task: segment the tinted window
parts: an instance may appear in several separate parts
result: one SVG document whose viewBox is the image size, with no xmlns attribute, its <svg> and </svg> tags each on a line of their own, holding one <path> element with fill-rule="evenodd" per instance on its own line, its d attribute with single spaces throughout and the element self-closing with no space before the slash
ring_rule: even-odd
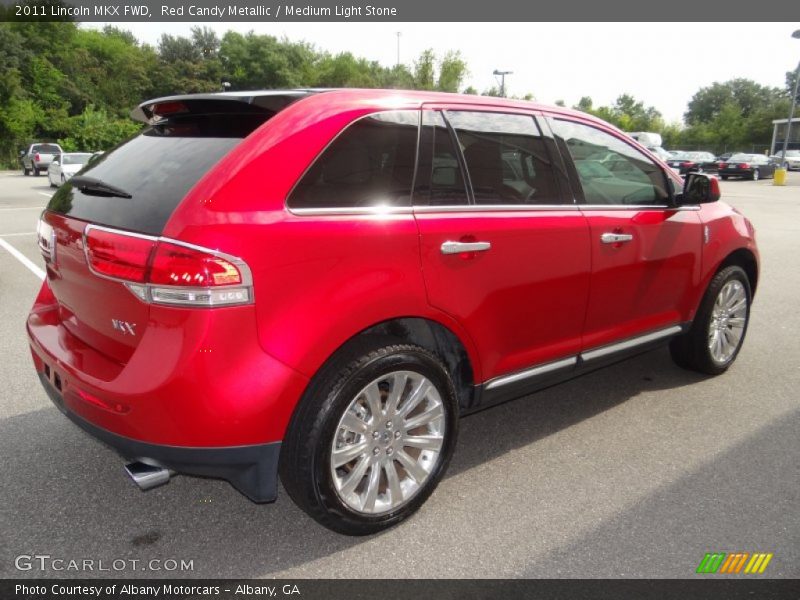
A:
<svg viewBox="0 0 800 600">
<path fill-rule="evenodd" d="M 352 124 L 333 141 L 303 177 L 290 195 L 288 205 L 293 208 L 326 208 L 392 206 L 410 206 L 417 143 L 419 111 L 395 111 L 372 115 L 361 119 Z"/>
<path fill-rule="evenodd" d="M 593 127 L 569 121 L 553 120 L 552 125 L 554 133 L 568 150 L 574 161 L 586 204 L 665 205 L 669 199 L 666 176 L 657 165 L 636 149 L 618 138 Z"/>
<path fill-rule="evenodd" d="M 194 115 L 176 118 L 151 127 L 92 162 L 81 174 L 121 189 L 132 195 L 130 199 L 86 193 L 77 189 L 69 182 L 55 193 L 48 206 L 50 210 L 104 225 L 159 235 L 174 210 L 186 194 L 208 171 L 246 136 L 267 119 L 265 115 L 245 114 L 226 114 L 223 119 L 218 115 Z"/>
<path fill-rule="evenodd" d="M 88 154 L 62 154 L 62 164 L 66 165 L 68 164 L 79 165 L 86 164 L 92 155 L 87 153 Z"/>
<path fill-rule="evenodd" d="M 37 144 L 32 146 L 32 152 L 36 153 L 35 152 L 51 154 L 56 154 L 61 152 L 61 148 L 57 145 L 51 144 Z"/>
<path fill-rule="evenodd" d="M 457 150 L 452 136 L 440 112 L 423 111 L 423 127 L 420 148 L 420 156 L 415 195 L 415 203 L 442 206 L 468 204 L 468 196 Z"/>
<path fill-rule="evenodd" d="M 560 202 L 555 185 L 553 166 L 538 128 L 531 116 L 495 113 L 448 111 L 447 117 L 456 133 L 463 153 L 476 204 L 551 204 Z"/>
</svg>

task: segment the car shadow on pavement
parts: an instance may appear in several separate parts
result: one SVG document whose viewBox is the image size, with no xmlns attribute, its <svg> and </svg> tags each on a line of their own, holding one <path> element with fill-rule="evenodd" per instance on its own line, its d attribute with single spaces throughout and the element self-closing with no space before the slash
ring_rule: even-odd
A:
<svg viewBox="0 0 800 600">
<path fill-rule="evenodd" d="M 124 475 L 123 462 L 113 451 L 83 433 L 52 407 L 0 420 L 0 455 L 3 461 L 0 506 L 0 577 L 251 577 L 262 576 L 303 565 L 375 538 L 352 538 L 333 533 L 316 524 L 293 504 L 282 489 L 275 504 L 259 506 L 248 501 L 224 481 L 183 476 L 173 478 L 169 484 L 143 494 Z M 461 423 L 460 437 L 448 478 L 588 419 L 651 390 L 683 387 L 702 380 L 701 376 L 673 367 L 666 350 L 657 350 L 538 393 L 465 418 Z M 17 571 L 14 558 L 23 554 L 44 554 L 69 560 L 102 560 L 107 569 L 114 560 L 141 561 L 132 567 L 129 561 L 122 570 L 99 571 L 97 561 L 93 571 Z M 154 559 L 193 560 L 193 570 L 181 572 L 147 571 L 147 561 Z M 382 535 L 403 535 L 403 527 L 415 527 L 414 519 Z"/>
<path fill-rule="evenodd" d="M 596 577 L 691 578 L 707 552 L 774 553 L 763 576 L 741 573 L 732 577 L 744 578 L 774 577 L 800 578 L 800 524 L 797 518 L 797 507 L 800 502 L 800 446 L 797 442 L 800 431 L 800 411 L 796 411 L 777 419 L 723 452 L 706 456 L 698 468 L 655 490 L 623 511 L 574 540 L 532 562 L 521 575 L 525 577 Z"/>
</svg>

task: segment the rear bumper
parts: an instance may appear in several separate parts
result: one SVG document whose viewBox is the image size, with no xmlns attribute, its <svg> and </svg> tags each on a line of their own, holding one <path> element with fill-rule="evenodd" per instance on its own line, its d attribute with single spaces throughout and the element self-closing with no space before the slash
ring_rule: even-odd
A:
<svg viewBox="0 0 800 600">
<path fill-rule="evenodd" d="M 225 479 L 252 501 L 261 503 L 275 501 L 277 494 L 277 473 L 281 442 L 252 445 L 229 447 L 199 448 L 150 444 L 113 433 L 90 423 L 67 408 L 62 395 L 44 373 L 38 372 L 39 378 L 46 392 L 57 408 L 84 431 L 108 445 L 126 459 L 137 460 L 181 473 Z"/>
</svg>

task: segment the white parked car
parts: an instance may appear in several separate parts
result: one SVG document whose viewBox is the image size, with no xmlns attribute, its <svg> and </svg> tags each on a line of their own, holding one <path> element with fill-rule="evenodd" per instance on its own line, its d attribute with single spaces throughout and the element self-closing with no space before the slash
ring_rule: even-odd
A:
<svg viewBox="0 0 800 600">
<path fill-rule="evenodd" d="M 787 170 L 800 169 L 800 150 L 787 150 L 782 164 Z M 782 157 L 780 150 L 770 157 L 770 158 L 780 165 Z"/>
<path fill-rule="evenodd" d="M 48 178 L 51 187 L 56 187 L 64 183 L 82 168 L 88 161 L 92 157 L 92 153 L 63 153 L 58 155 L 53 159 L 48 168 Z"/>
</svg>

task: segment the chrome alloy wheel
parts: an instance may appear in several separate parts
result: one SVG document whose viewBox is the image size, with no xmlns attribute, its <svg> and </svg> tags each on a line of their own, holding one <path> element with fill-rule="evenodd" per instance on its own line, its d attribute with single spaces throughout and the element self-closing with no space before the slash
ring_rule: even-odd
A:
<svg viewBox="0 0 800 600">
<path fill-rule="evenodd" d="M 733 278 L 723 286 L 716 298 L 708 328 L 708 348 L 712 358 L 717 364 L 723 364 L 731 359 L 740 345 L 745 329 L 747 318 L 747 295 L 743 283 Z"/>
<path fill-rule="evenodd" d="M 333 484 L 340 499 L 350 508 L 358 513 L 379 514 L 392 511 L 407 503 L 423 486 L 437 465 L 445 436 L 445 410 L 438 390 L 428 378 L 414 371 L 394 371 L 377 378 L 362 389 L 349 404 L 337 426 L 331 448 L 330 467 Z"/>
</svg>

